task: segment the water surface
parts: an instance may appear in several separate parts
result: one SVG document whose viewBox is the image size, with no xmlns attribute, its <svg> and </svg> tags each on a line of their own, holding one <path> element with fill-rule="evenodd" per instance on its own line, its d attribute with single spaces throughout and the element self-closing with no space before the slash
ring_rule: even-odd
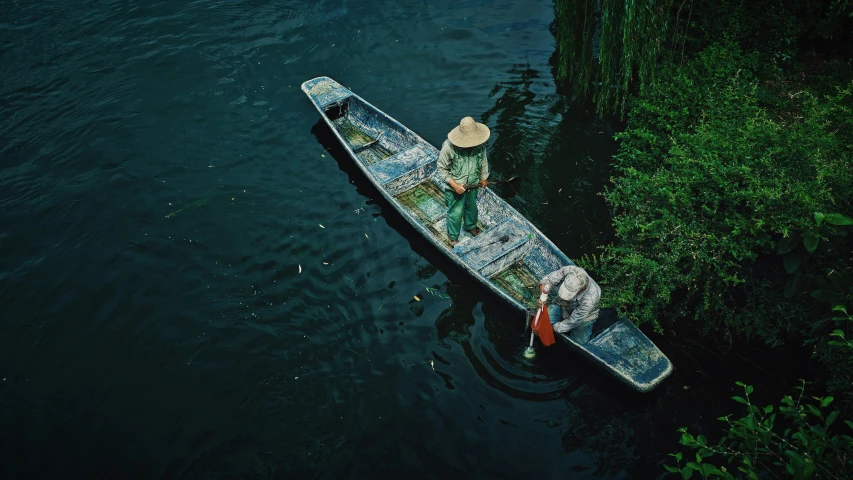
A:
<svg viewBox="0 0 853 480">
<path fill-rule="evenodd" d="M 698 420 L 716 393 L 682 389 L 696 374 L 689 368 L 649 396 L 635 394 L 559 348 L 542 351 L 533 365 L 521 359 L 523 319 L 424 243 L 351 166 L 299 87 L 306 80 L 324 74 L 336 79 L 437 146 L 466 114 L 486 122 L 492 130 L 489 150 L 494 176 L 524 174 L 522 190 L 509 201 L 574 259 L 610 239 L 608 211 L 599 194 L 609 174 L 613 127 L 556 96 L 549 61 L 556 45 L 548 27 L 555 17 L 551 1 L 288 1 L 58 2 L 2 2 L 0 17 L 0 343 L 0 471 L 4 478 L 292 478 L 296 474 L 319 478 L 649 478 L 676 443 L 675 428 Z"/>
</svg>

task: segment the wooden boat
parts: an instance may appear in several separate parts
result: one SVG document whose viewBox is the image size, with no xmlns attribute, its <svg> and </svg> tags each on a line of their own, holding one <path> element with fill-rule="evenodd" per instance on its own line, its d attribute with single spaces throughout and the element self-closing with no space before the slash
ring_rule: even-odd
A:
<svg viewBox="0 0 853 480">
<path fill-rule="evenodd" d="M 303 83 L 302 88 L 353 160 L 382 194 L 422 235 L 473 276 L 520 311 L 530 313 L 535 309 L 540 278 L 552 271 L 574 263 L 531 223 L 490 189 L 480 189 L 477 198 L 481 234 L 473 237 L 463 230 L 455 247 L 451 248 L 446 231 L 443 185 L 437 175 L 438 150 L 409 129 L 330 78 L 318 77 Z M 638 391 L 647 392 L 662 382 L 672 371 L 671 361 L 628 319 L 618 319 L 611 310 L 610 320 L 605 313 L 596 321 L 592 337 L 586 344 L 579 344 L 563 333 L 555 335 L 560 341 Z"/>
</svg>

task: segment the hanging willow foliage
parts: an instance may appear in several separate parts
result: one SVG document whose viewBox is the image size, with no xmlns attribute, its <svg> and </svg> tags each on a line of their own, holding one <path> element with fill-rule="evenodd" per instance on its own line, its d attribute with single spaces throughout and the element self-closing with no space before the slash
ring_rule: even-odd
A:
<svg viewBox="0 0 853 480">
<path fill-rule="evenodd" d="M 592 92 L 599 113 L 617 113 L 624 116 L 629 87 L 637 80 L 641 89 L 646 88 L 653 81 L 655 64 L 666 34 L 672 0 L 556 0 L 557 46 L 557 81 L 570 87 L 573 100 L 585 98 Z"/>
</svg>

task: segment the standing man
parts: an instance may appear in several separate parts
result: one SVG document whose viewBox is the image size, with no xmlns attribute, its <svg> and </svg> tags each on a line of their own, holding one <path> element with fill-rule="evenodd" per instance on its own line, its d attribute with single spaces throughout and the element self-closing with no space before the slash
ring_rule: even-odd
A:
<svg viewBox="0 0 853 480">
<path fill-rule="evenodd" d="M 558 286 L 556 304 L 551 305 L 548 312 L 556 332 L 561 333 L 569 332 L 572 339 L 581 344 L 585 343 L 590 339 L 593 325 L 599 314 L 599 303 L 601 292 L 600 288 L 584 269 L 574 265 L 570 265 L 550 273 L 541 279 L 540 286 L 540 298 L 538 302 L 540 306 L 548 300 L 549 293 Z"/>
<path fill-rule="evenodd" d="M 490 135 L 490 129 L 485 125 L 477 122 L 471 117 L 465 117 L 448 135 L 448 139 L 443 142 L 437 164 L 437 169 L 440 177 L 446 184 L 444 195 L 447 211 L 446 217 L 447 231 L 451 244 L 451 248 L 457 244 L 461 225 L 464 216 L 464 229 L 475 237 L 481 232 L 477 226 L 478 212 L 476 201 L 477 187 L 466 189 L 466 185 L 477 185 L 484 188 L 488 185 L 487 179 L 489 175 L 485 143 Z"/>
</svg>

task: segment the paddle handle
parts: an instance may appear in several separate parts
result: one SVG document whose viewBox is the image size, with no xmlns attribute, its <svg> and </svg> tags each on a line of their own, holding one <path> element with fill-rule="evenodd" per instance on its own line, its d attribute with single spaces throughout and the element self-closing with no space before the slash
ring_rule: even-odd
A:
<svg viewBox="0 0 853 480">
<path fill-rule="evenodd" d="M 539 307 L 541 308 L 537 309 L 536 315 L 534 319 L 533 326 L 531 333 L 530 343 L 529 348 L 533 348 L 534 339 L 535 335 L 535 327 L 538 326 L 538 321 L 543 307 Z"/>
<path fill-rule="evenodd" d="M 480 188 L 480 184 L 466 184 L 462 186 L 467 190 L 470 190 L 478 188 Z M 502 181 L 491 181 L 487 183 L 490 185 L 500 185 L 508 183 L 508 181 L 500 180 Z"/>
</svg>

